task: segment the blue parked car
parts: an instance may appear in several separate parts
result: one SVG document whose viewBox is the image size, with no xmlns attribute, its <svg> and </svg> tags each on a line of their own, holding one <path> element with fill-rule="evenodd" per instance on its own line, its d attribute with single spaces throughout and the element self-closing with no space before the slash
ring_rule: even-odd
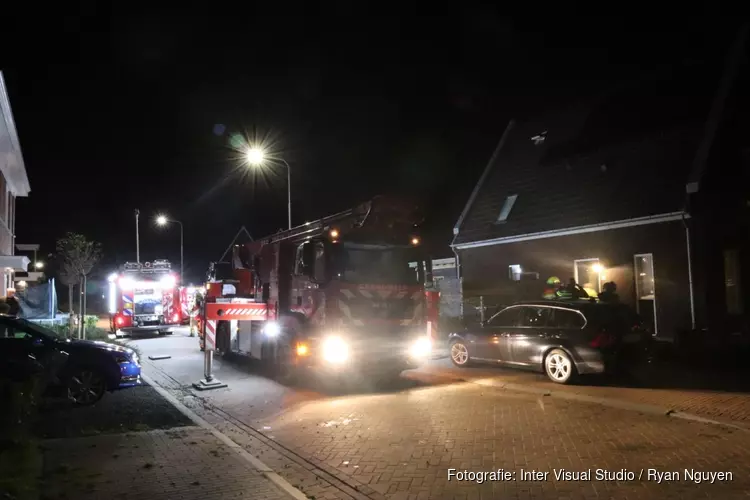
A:
<svg viewBox="0 0 750 500">
<path fill-rule="evenodd" d="M 105 342 L 67 339 L 44 327 L 24 319 L 0 314 L 0 378 L 21 381 L 26 379 L 34 373 L 40 373 L 47 386 L 45 393 L 53 393 L 57 390 L 62 390 L 70 400 L 79 405 L 90 405 L 100 400 L 106 392 L 141 385 L 141 369 L 137 353 L 129 348 Z"/>
</svg>

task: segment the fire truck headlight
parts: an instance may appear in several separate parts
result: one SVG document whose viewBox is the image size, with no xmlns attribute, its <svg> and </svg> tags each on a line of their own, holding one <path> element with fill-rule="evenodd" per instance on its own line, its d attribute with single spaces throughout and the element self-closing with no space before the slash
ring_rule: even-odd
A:
<svg viewBox="0 0 750 500">
<path fill-rule="evenodd" d="M 270 337 L 274 337 L 278 336 L 281 330 L 281 329 L 278 323 L 274 322 L 269 322 L 265 325 L 264 330 L 264 332 L 266 336 Z"/>
<path fill-rule="evenodd" d="M 117 280 L 118 276 L 118 274 L 117 273 L 113 273 L 108 276 L 108 282 L 114 282 Z"/>
<path fill-rule="evenodd" d="M 346 362 L 349 357 L 349 348 L 345 341 L 342 338 L 333 336 L 335 337 L 329 337 L 324 340 L 322 344 L 322 355 L 325 361 L 335 364 Z"/>
<path fill-rule="evenodd" d="M 431 353 L 432 349 L 432 344 L 431 340 L 427 337 L 421 337 L 414 342 L 411 346 L 410 351 L 410 356 L 417 358 L 422 358 L 427 356 Z"/>
</svg>

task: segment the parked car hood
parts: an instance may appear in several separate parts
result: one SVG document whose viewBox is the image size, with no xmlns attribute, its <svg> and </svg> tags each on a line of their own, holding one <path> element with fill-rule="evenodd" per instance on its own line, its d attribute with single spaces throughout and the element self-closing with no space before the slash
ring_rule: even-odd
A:
<svg viewBox="0 0 750 500">
<path fill-rule="evenodd" d="M 70 349 L 91 350 L 95 350 L 113 352 L 122 352 L 131 354 L 134 352 L 132 349 L 116 344 L 99 341 L 81 340 L 71 339 L 57 341 L 61 344 Z"/>
</svg>

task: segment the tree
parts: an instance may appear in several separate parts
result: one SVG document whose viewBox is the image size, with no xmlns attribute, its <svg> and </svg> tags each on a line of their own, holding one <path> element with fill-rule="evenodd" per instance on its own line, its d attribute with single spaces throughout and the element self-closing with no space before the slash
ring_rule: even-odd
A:
<svg viewBox="0 0 750 500">
<path fill-rule="evenodd" d="M 58 276 L 62 284 L 66 285 L 68 288 L 68 311 L 70 315 L 70 320 L 71 332 L 72 330 L 72 321 L 74 313 L 73 304 L 74 306 L 74 287 L 78 280 L 78 277 L 73 267 L 69 262 L 63 260 L 59 263 Z"/>
<path fill-rule="evenodd" d="M 77 279 L 79 284 L 81 295 L 79 299 L 79 308 L 80 314 L 78 334 L 79 338 L 85 337 L 84 320 L 86 309 L 86 287 L 87 277 L 101 257 L 101 244 L 88 240 L 84 235 L 70 232 L 57 241 L 56 250 L 61 262 L 61 270 L 71 277 L 71 282 Z M 69 285 L 69 293 L 71 293 L 71 285 Z"/>
</svg>

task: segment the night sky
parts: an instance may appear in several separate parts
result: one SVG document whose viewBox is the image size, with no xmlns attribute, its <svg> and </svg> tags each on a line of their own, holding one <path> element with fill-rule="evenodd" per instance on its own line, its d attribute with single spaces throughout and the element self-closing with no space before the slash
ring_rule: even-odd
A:
<svg viewBox="0 0 750 500">
<path fill-rule="evenodd" d="M 23 43 L 6 44 L 2 61 L 31 187 L 30 198 L 18 200 L 17 242 L 42 244 L 46 253 L 54 250 L 54 241 L 67 231 L 78 231 L 103 244 L 106 270 L 125 260 L 135 260 L 135 208 L 141 211 L 141 259 L 168 258 L 179 267 L 179 229 L 157 229 L 152 220 L 160 212 L 184 222 L 187 275 L 195 279 L 203 274 L 209 261 L 218 259 L 242 224 L 257 238 L 286 226 L 286 172 L 283 165 L 255 174 L 242 166 L 230 140 L 233 134 L 263 140 L 292 166 L 293 223 L 301 223 L 344 209 L 377 194 L 398 191 L 422 200 L 429 213 L 429 240 L 438 257 L 446 256 L 452 227 L 510 118 L 516 118 L 590 93 L 608 84 L 701 52 L 706 40 L 716 40 L 721 24 L 681 18 L 677 26 L 621 26 L 614 20 L 503 19 L 490 9 L 451 13 L 449 17 L 395 15 L 373 17 L 347 9 L 297 13 L 291 5 L 284 16 L 246 12 L 224 6 L 222 12 L 184 11 L 181 6 L 162 13 L 83 7 L 80 12 L 46 10 L 46 16 L 5 35 L 22 37 Z"/>
</svg>

